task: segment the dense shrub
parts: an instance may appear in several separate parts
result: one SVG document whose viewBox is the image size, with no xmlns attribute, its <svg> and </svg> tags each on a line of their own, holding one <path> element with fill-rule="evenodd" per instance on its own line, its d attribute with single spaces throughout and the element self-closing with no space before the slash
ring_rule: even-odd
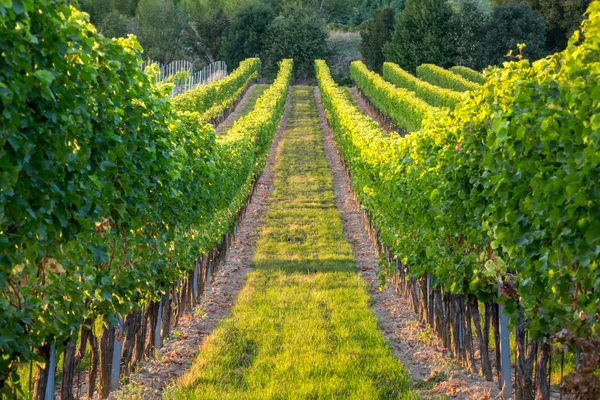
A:
<svg viewBox="0 0 600 400">
<path fill-rule="evenodd" d="M 394 24 L 395 10 L 391 7 L 374 10 L 372 18 L 365 23 L 360 33 L 362 40 L 360 49 L 363 60 L 369 68 L 377 72 L 381 72 L 383 63 L 385 60 L 383 53 L 383 46 L 391 39 L 394 28 Z"/>
<path fill-rule="evenodd" d="M 455 51 L 452 39 L 454 34 L 453 19 L 454 14 L 449 2 L 445 0 L 407 0 L 403 11 L 398 14 L 395 30 L 391 41 L 384 46 L 384 53 L 386 60 L 397 64 L 404 69 L 410 72 L 414 72 L 417 66 L 424 63 L 430 63 L 442 66 L 452 66 Z"/>
<path fill-rule="evenodd" d="M 266 44 L 265 59 L 266 69 L 273 70 L 281 59 L 288 58 L 293 58 L 295 63 L 295 78 L 304 79 L 313 74 L 313 61 L 317 58 L 323 58 L 327 56 L 327 34 L 326 25 L 323 19 L 319 18 L 312 8 L 308 8 L 296 4 L 292 4 L 284 7 L 281 13 L 268 28 Z"/>
<path fill-rule="evenodd" d="M 485 62 L 489 65 L 498 65 L 507 60 L 506 54 L 511 50 L 516 51 L 517 45 L 524 42 L 526 46 L 522 56 L 531 60 L 535 60 L 547 54 L 545 43 L 545 37 L 546 27 L 542 15 L 537 11 L 532 10 L 530 6 L 526 3 L 510 3 L 508 4 L 495 7 L 492 13 L 485 38 L 486 43 Z"/>
<path fill-rule="evenodd" d="M 486 10 L 484 10 L 481 4 L 472 0 L 467 0 L 461 4 L 454 17 L 453 23 L 456 29 L 456 34 L 454 44 L 456 49 L 456 53 L 453 62 L 458 65 L 463 65 L 477 70 L 481 70 L 488 66 L 485 57 L 488 44 L 486 38 L 486 34 L 490 27 L 490 13 Z"/>
<path fill-rule="evenodd" d="M 274 10 L 262 2 L 258 1 L 250 1 L 241 5 L 231 19 L 231 23 L 224 39 L 221 55 L 223 59 L 231 68 L 235 68 L 240 61 L 250 57 L 257 57 L 263 54 L 266 47 L 266 33 L 268 27 L 275 17 Z"/>
<path fill-rule="evenodd" d="M 543 16 L 546 27 L 546 47 L 551 51 L 558 51 L 562 50 L 566 47 L 568 39 L 574 30 L 578 29 L 583 17 L 584 12 L 591 0 L 528 0 L 528 2 L 534 10 L 539 11 Z"/>
<path fill-rule="evenodd" d="M 183 58 L 185 54 L 184 47 L 184 32 L 188 22 L 188 14 L 172 0 L 140 0 L 138 14 L 139 27 L 138 30 L 140 43 L 144 50 L 145 57 L 163 63 L 168 63 L 175 60 Z"/>
</svg>

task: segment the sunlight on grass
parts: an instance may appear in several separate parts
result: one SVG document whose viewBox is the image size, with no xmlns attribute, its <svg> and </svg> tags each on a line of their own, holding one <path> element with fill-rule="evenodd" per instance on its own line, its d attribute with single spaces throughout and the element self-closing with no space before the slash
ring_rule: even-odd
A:
<svg viewBox="0 0 600 400">
<path fill-rule="evenodd" d="M 330 173 L 324 155 L 312 87 L 295 87 L 293 91 L 293 108 L 275 170 L 275 190 L 271 197 L 254 258 L 254 271 L 250 273 L 229 318 L 224 320 L 206 343 L 191 369 L 166 397 L 182 399 L 272 399 L 295 398 L 415 399 L 406 370 L 394 357 L 378 330 L 376 320 L 369 307 L 369 297 L 365 283 L 358 274 L 350 245 L 343 236 L 342 223 L 336 208 Z"/>
</svg>

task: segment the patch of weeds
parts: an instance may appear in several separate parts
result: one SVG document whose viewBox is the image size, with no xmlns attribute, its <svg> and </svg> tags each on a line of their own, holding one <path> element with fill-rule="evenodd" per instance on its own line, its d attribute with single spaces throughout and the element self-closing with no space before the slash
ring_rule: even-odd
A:
<svg viewBox="0 0 600 400">
<path fill-rule="evenodd" d="M 204 310 L 201 306 L 199 306 L 194 309 L 193 314 L 195 318 L 199 319 L 203 318 L 206 314 Z"/>
<path fill-rule="evenodd" d="M 429 330 L 427 329 L 422 329 L 417 336 L 417 339 L 421 342 L 425 344 L 429 345 L 436 342 L 437 338 L 435 334 Z"/>
</svg>

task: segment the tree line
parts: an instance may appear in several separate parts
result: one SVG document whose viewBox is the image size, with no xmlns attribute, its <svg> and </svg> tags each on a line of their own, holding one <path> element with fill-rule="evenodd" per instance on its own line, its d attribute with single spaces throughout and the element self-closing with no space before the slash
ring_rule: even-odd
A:
<svg viewBox="0 0 600 400">
<path fill-rule="evenodd" d="M 222 59 L 234 69 L 240 61 L 250 57 L 260 57 L 264 62 L 265 72 L 275 71 L 279 60 L 286 58 L 294 58 L 296 62 L 296 75 L 304 76 L 312 73 L 312 59 L 327 57 L 327 23 L 345 24 L 350 27 L 359 25 L 371 17 L 370 9 L 385 6 L 399 7 L 399 0 L 252 0 L 248 1 L 234 0 L 79 0 L 79 7 L 90 15 L 91 21 L 105 37 L 123 37 L 134 33 L 144 49 L 144 56 L 163 63 L 179 59 L 189 59 L 201 66 Z"/>
<path fill-rule="evenodd" d="M 264 72 L 273 74 L 280 59 L 293 57 L 296 61 L 296 77 L 303 78 L 312 74 L 312 59 L 328 57 L 327 28 L 360 31 L 362 39 L 361 50 L 362 57 L 370 68 L 380 72 L 384 61 L 394 62 L 412 73 L 419 64 L 430 63 L 446 67 L 461 65 L 480 70 L 487 66 L 500 64 L 507 59 L 506 54 L 519 43 L 525 43 L 524 57 L 534 60 L 565 48 L 569 36 L 580 25 L 588 0 L 313 0 L 79 0 L 80 8 L 90 14 L 91 21 L 105 37 L 121 37 L 135 33 L 144 49 L 144 56 L 163 63 L 179 59 L 193 60 L 199 68 L 217 60 L 223 60 L 234 69 L 242 59 L 259 56 L 264 62 Z"/>
<path fill-rule="evenodd" d="M 489 65 L 497 65 L 507 60 L 507 52 L 516 50 L 518 43 L 526 43 L 522 56 L 534 60 L 564 49 L 571 34 L 579 27 L 589 0 L 454 0 L 405 0 L 401 7 L 381 7 L 373 11 L 372 18 L 363 24 L 361 31 L 362 40 L 361 52 L 365 61 L 370 68 L 380 71 L 384 60 L 396 63 L 413 73 L 418 65 L 430 63 L 445 67 L 461 65 L 480 70 Z"/>
</svg>

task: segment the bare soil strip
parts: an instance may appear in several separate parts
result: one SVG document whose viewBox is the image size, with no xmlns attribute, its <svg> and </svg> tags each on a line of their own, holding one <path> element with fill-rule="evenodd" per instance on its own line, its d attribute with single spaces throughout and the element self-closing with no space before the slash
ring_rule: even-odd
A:
<svg viewBox="0 0 600 400">
<path fill-rule="evenodd" d="M 452 359 L 431 330 L 420 322 L 407 301 L 396 293 L 390 280 L 384 290 L 379 290 L 380 281 L 377 275 L 379 259 L 375 249 L 362 225 L 362 219 L 346 178 L 346 173 L 336 146 L 334 137 L 324 112 L 319 90 L 315 88 L 320 125 L 324 136 L 324 147 L 327 160 L 332 173 L 337 207 L 343 221 L 345 235 L 352 245 L 358 268 L 368 285 L 373 302 L 372 309 L 378 320 L 381 331 L 398 359 L 409 368 L 415 386 L 423 396 L 437 396 L 444 395 L 454 399 L 465 399 L 484 400 L 496 398 L 499 394 L 497 383 L 487 382 L 483 377 L 470 374 Z"/>
<path fill-rule="evenodd" d="M 239 224 L 236 237 L 223 264 L 211 284 L 210 293 L 205 294 L 205 298 L 192 314 L 185 316 L 168 341 L 164 345 L 155 359 L 150 360 L 143 364 L 130 378 L 127 386 L 112 395 L 112 399 L 128 398 L 151 399 L 159 399 L 165 387 L 184 374 L 201 348 L 205 340 L 221 320 L 226 317 L 235 301 L 236 296 L 244 284 L 246 275 L 251 270 L 250 265 L 253 258 L 256 241 L 262 224 L 261 218 L 267 210 L 268 200 L 273 190 L 274 166 L 279 152 L 282 134 L 287 125 L 291 107 L 291 88 L 290 86 L 285 111 L 273 141 L 265 168 L 258 179 L 256 190 L 250 201 L 245 217 Z M 244 107 L 241 103 L 237 107 Z"/>
</svg>

